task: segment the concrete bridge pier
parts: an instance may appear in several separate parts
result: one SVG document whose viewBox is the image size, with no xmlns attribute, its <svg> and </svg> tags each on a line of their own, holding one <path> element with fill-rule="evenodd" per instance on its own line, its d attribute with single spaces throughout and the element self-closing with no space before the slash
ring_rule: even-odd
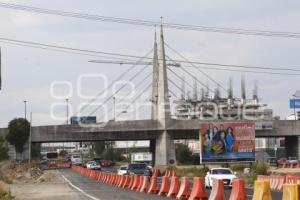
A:
<svg viewBox="0 0 300 200">
<path fill-rule="evenodd" d="M 300 159 L 300 136 L 286 136 L 285 139 L 286 156 L 287 157 L 294 157 L 298 158 L 299 161 Z"/>
<path fill-rule="evenodd" d="M 156 140 L 155 153 L 155 165 L 158 166 L 162 166 L 175 165 L 176 163 L 175 149 L 174 140 L 173 140 L 168 132 L 169 131 L 164 130 L 158 137 Z"/>
</svg>

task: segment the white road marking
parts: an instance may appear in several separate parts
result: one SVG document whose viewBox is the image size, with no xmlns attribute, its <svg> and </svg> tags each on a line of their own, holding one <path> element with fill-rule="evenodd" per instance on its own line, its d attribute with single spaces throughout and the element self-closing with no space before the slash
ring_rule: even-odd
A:
<svg viewBox="0 0 300 200">
<path fill-rule="evenodd" d="M 72 187 L 87 197 L 93 200 L 102 200 L 100 199 L 95 197 L 88 194 L 84 191 L 78 187 L 76 186 L 62 174 L 61 173 L 62 178 Z"/>
</svg>

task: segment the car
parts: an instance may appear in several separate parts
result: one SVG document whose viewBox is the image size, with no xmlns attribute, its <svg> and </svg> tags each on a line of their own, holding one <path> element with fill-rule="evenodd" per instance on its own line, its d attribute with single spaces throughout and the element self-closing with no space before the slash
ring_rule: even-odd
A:
<svg viewBox="0 0 300 200">
<path fill-rule="evenodd" d="M 90 161 L 86 163 L 86 168 L 88 169 L 97 170 L 101 170 L 101 168 L 100 164 L 95 161 Z"/>
<path fill-rule="evenodd" d="M 297 158 L 295 157 L 288 157 L 287 164 L 297 164 L 298 162 Z"/>
<path fill-rule="evenodd" d="M 283 165 L 287 164 L 287 159 L 285 158 L 281 158 L 277 161 L 278 163 L 278 165 Z"/>
<path fill-rule="evenodd" d="M 152 176 L 152 171 L 148 166 L 147 164 L 143 163 L 132 163 L 128 165 L 127 174 L 134 174 L 139 175 Z"/>
<path fill-rule="evenodd" d="M 128 165 L 121 165 L 123 166 L 119 166 L 121 167 L 119 168 L 117 173 L 119 174 L 117 175 L 124 175 L 128 174 Z"/>
<path fill-rule="evenodd" d="M 113 161 L 109 160 L 101 160 L 100 163 L 101 166 L 104 167 L 110 167 L 115 164 Z"/>
<path fill-rule="evenodd" d="M 277 167 L 278 165 L 278 163 L 277 158 L 273 157 L 271 157 L 267 160 L 267 164 L 268 162 L 269 166 L 273 166 Z"/>
<path fill-rule="evenodd" d="M 82 165 L 83 161 L 82 160 L 82 156 L 79 154 L 74 154 L 72 155 L 71 156 L 71 163 L 74 165 Z"/>
<path fill-rule="evenodd" d="M 213 180 L 216 179 L 222 179 L 224 183 L 224 186 L 232 187 L 232 181 L 237 178 L 236 173 L 231 170 L 232 169 L 226 168 L 212 168 L 212 169 L 208 171 L 206 176 L 205 177 L 205 187 L 207 188 L 211 188 L 213 183 Z"/>
</svg>

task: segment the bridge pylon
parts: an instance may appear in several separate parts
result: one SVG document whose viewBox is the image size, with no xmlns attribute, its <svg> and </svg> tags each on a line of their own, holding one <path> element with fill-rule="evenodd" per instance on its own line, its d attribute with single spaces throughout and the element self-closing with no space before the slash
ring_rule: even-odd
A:
<svg viewBox="0 0 300 200">
<path fill-rule="evenodd" d="M 153 92 L 152 96 L 157 101 L 153 101 L 152 115 L 152 119 L 155 119 L 159 121 L 163 128 L 163 129 L 156 140 L 155 151 L 155 165 L 165 166 L 172 165 L 176 164 L 175 148 L 174 141 L 167 130 L 171 120 L 171 116 L 169 94 L 168 82 L 167 71 L 167 67 L 166 62 L 164 38 L 163 33 L 163 27 L 161 24 L 160 37 L 160 49 L 159 60 L 158 57 L 157 51 L 156 34 L 155 37 L 154 47 L 153 68 L 153 88 L 152 92 Z"/>
</svg>

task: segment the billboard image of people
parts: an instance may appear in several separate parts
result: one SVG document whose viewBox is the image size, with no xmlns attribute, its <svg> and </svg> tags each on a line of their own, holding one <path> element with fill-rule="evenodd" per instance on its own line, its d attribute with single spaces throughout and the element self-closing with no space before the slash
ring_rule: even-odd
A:
<svg viewBox="0 0 300 200">
<path fill-rule="evenodd" d="M 202 123 L 200 129 L 200 138 L 201 152 L 200 162 L 224 162 L 247 161 L 255 161 L 255 122 L 237 122 L 211 123 L 207 123 Z"/>
</svg>

